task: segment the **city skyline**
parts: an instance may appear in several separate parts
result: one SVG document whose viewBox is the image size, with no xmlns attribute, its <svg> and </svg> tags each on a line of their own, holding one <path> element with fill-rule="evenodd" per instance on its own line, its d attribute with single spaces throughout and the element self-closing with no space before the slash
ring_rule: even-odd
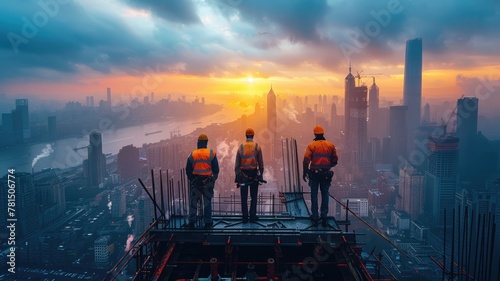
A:
<svg viewBox="0 0 500 281">
<path fill-rule="evenodd" d="M 105 88 L 112 87 L 114 93 L 130 94 L 155 91 L 160 98 L 164 93 L 176 92 L 212 95 L 234 93 L 251 95 L 267 93 L 271 84 L 281 88 L 281 92 L 302 95 L 315 93 L 340 95 L 343 91 L 343 79 L 350 60 L 355 67 L 352 72 L 378 73 L 377 82 L 381 87 L 380 98 L 402 99 L 405 41 L 414 38 L 423 38 L 423 74 L 422 99 L 441 97 L 452 99 L 464 95 L 484 94 L 485 88 L 492 91 L 488 83 L 498 85 L 498 59 L 496 22 L 500 21 L 499 4 L 493 1 L 480 5 L 469 3 L 431 3 L 441 11 L 446 11 L 445 18 L 440 12 L 427 14 L 426 3 L 406 1 L 392 1 L 368 4 L 353 2 L 345 4 L 334 1 L 290 2 L 275 1 L 271 3 L 242 1 L 192 1 L 158 4 L 152 1 L 107 1 L 106 5 L 94 5 L 93 1 L 53 1 L 42 2 L 47 4 L 26 3 L 6 5 L 0 26 L 5 36 L 0 42 L 0 56 L 6 64 L 8 71 L 3 70 L 0 92 L 15 95 L 42 95 L 49 98 L 62 98 L 66 96 L 105 94 Z M 500 104 L 494 95 L 485 106 Z"/>
</svg>

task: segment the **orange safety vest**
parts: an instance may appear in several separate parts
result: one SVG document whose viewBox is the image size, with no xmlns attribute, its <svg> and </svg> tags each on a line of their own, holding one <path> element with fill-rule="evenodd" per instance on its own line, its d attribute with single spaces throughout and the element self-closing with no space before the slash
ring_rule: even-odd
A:
<svg viewBox="0 0 500 281">
<path fill-rule="evenodd" d="M 206 148 L 200 148 L 193 151 L 190 156 L 191 162 L 193 166 L 193 170 L 192 174 L 194 175 L 207 176 L 212 176 L 212 168 L 211 163 L 214 158 L 217 154 L 210 149 Z"/>
<path fill-rule="evenodd" d="M 242 144 L 240 146 L 240 155 L 241 159 L 240 164 L 240 168 L 243 170 L 252 170 L 257 169 L 257 155 L 258 149 L 257 151 L 258 146 L 256 142 L 253 146 L 253 144 L 255 143 L 249 141 Z"/>
<path fill-rule="evenodd" d="M 330 169 L 332 166 L 332 162 L 336 161 L 337 156 L 336 154 L 336 150 L 335 146 L 331 143 L 325 140 L 319 140 L 311 142 L 306 150 L 305 158 L 310 160 L 310 169 Z"/>
</svg>

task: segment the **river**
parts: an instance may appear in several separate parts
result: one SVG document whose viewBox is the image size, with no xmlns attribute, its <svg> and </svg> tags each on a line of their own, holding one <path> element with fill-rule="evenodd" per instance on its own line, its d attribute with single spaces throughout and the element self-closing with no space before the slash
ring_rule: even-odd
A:
<svg viewBox="0 0 500 281">
<path fill-rule="evenodd" d="M 247 107 L 224 105 L 223 109 L 220 111 L 208 116 L 184 119 L 180 120 L 174 118 L 160 122 L 121 128 L 114 130 L 102 130 L 103 150 L 103 154 L 117 154 L 122 147 L 131 144 L 137 147 L 141 146 L 145 143 L 154 143 L 164 139 L 170 138 L 170 132 L 177 130 L 182 136 L 192 132 L 196 129 L 205 127 L 213 123 L 225 123 L 234 121 L 243 114 L 249 114 L 253 113 L 253 107 Z M 14 147 L 0 151 L 0 176 L 6 174 L 8 169 L 14 168 L 18 172 L 31 172 L 32 168 L 36 172 L 46 168 L 67 168 L 79 166 L 87 157 L 87 149 L 74 149 L 88 146 L 88 135 L 81 138 L 70 138 L 60 139 L 50 143 L 41 143 Z M 109 128 L 113 126 L 106 126 Z"/>
</svg>

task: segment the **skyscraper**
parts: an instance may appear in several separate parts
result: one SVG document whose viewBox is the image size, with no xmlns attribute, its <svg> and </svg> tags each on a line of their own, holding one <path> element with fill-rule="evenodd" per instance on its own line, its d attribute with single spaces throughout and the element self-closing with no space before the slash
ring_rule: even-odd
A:
<svg viewBox="0 0 500 281">
<path fill-rule="evenodd" d="M 96 131 L 92 131 L 89 135 L 88 158 L 85 162 L 86 162 L 87 176 L 87 186 L 90 188 L 97 188 L 100 184 L 104 182 L 105 170 L 105 157 L 102 152 L 102 136 L 100 132 Z"/>
<path fill-rule="evenodd" d="M 470 176 L 475 175 L 471 172 L 474 168 L 474 157 L 477 153 L 475 152 L 474 141 L 477 135 L 478 107 L 478 98 L 474 97 L 464 97 L 457 100 L 456 130 L 456 135 L 459 139 L 460 143 L 459 148 L 459 169 L 460 181 L 464 180 L 467 181 L 471 179 Z"/>
<path fill-rule="evenodd" d="M 420 38 L 410 40 L 406 41 L 405 65 L 404 74 L 404 89 L 403 93 L 404 97 L 404 105 L 408 106 L 408 131 L 409 141 L 413 143 L 413 134 L 420 124 L 421 118 L 421 99 L 422 95 L 421 91 L 422 85 L 422 39 Z"/>
<path fill-rule="evenodd" d="M 428 143 L 430 154 L 428 158 L 428 163 L 425 175 L 425 213 L 431 225 L 436 226 L 443 225 L 444 221 L 443 210 L 446 209 L 446 224 L 451 225 L 452 221 L 451 217 L 453 208 L 455 207 L 455 196 L 457 184 L 458 147 L 459 141 L 457 137 L 446 135 L 438 137 L 430 137 Z"/>
<path fill-rule="evenodd" d="M 426 125 L 430 123 L 430 106 L 427 102 L 426 105 L 424 107 L 424 112 L 422 118 L 422 125 Z"/>
<path fill-rule="evenodd" d="M 399 194 L 401 195 L 402 203 L 402 209 L 410 215 L 412 220 L 417 220 L 423 212 L 424 194 L 424 176 L 421 174 L 414 168 L 408 164 L 400 169 L 399 178 Z"/>
<path fill-rule="evenodd" d="M 354 77 L 351 73 L 351 68 L 349 68 L 349 73 L 346 78 L 345 89 L 346 100 L 345 103 L 346 107 L 345 124 L 345 134 L 346 138 L 345 147 L 347 151 L 347 159 L 353 163 L 360 164 L 366 162 L 368 157 L 367 146 L 368 146 L 367 127 L 367 111 L 368 103 L 367 98 L 368 90 L 367 86 L 363 85 L 356 87 L 354 83 Z"/>
<path fill-rule="evenodd" d="M 32 174 L 31 173 L 19 172 L 16 171 L 13 178 L 6 175 L 2 178 L 0 178 L 0 184 L 2 187 L 0 190 L 0 200 L 2 200 L 2 208 L 0 208 L 0 219 L 4 222 L 6 222 L 8 218 L 13 218 L 17 219 L 15 232 L 18 238 L 21 238 L 33 233 L 39 228 L 39 217 L 38 208 L 36 202 L 36 197 Z M 14 217 L 8 217 L 7 200 L 9 194 L 11 194 L 7 188 L 11 182 L 7 182 L 12 179 L 15 183 L 15 211 Z M 9 229 L 2 227 L 0 231 L 0 237 L 7 237 Z"/>
<path fill-rule="evenodd" d="M 407 155 L 407 145 L 408 141 L 407 130 L 407 122 L 408 106 L 391 106 L 389 114 L 390 118 L 389 131 L 391 139 L 390 148 L 391 154 L 391 158 L 390 164 L 392 164 L 394 170 L 399 170 L 400 159 L 405 159 Z"/>
<path fill-rule="evenodd" d="M 345 79 L 345 88 L 344 109 L 344 127 L 345 143 L 345 147 L 349 147 L 348 131 L 349 132 L 350 131 L 349 127 L 350 105 L 350 100 L 351 92 L 354 91 L 355 85 L 355 77 L 352 75 L 351 70 L 351 66 L 349 66 L 349 72 Z"/>
<path fill-rule="evenodd" d="M 107 105 L 108 109 L 111 109 L 112 104 L 111 97 L 111 88 L 108 87 L 107 90 Z"/>
<path fill-rule="evenodd" d="M 379 88 L 375 82 L 375 77 L 373 77 L 373 83 L 369 90 L 369 106 L 368 111 L 369 109 L 368 128 L 368 136 L 371 137 L 383 137 L 383 136 L 379 127 L 380 122 L 379 115 Z"/>
<path fill-rule="evenodd" d="M 277 123 L 276 100 L 276 96 L 272 87 L 268 93 L 267 98 L 267 125 L 268 131 L 270 135 L 269 138 L 269 142 L 268 147 L 269 145 L 268 154 L 268 159 L 275 159 L 277 156 L 276 152 L 278 148 L 276 145 L 278 136 L 277 127 Z"/>
<path fill-rule="evenodd" d="M 137 178 L 139 174 L 139 149 L 131 145 L 127 145 L 120 149 L 117 157 L 118 171 L 121 177 L 126 180 L 128 179 Z"/>
<path fill-rule="evenodd" d="M 12 111 L 12 117 L 14 134 L 17 142 L 23 142 L 31 137 L 31 133 L 29 125 L 29 118 L 28 99 L 16 99 L 15 104 L 16 102 L 16 109 Z"/>
</svg>

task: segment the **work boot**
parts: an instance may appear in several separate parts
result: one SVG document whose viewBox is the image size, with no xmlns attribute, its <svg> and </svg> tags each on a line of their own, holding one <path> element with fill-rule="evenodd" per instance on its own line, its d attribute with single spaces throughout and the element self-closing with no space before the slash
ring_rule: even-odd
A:
<svg viewBox="0 0 500 281">
<path fill-rule="evenodd" d="M 322 226 L 324 227 L 328 227 L 328 223 L 327 218 L 322 218 Z"/>
<path fill-rule="evenodd" d="M 315 219 L 311 214 L 310 219 L 311 221 L 313 226 L 316 227 L 318 226 L 318 219 Z"/>
<path fill-rule="evenodd" d="M 256 216 L 252 217 L 250 217 L 250 222 L 256 222 L 259 218 Z"/>
<path fill-rule="evenodd" d="M 213 227 L 213 223 L 211 222 L 209 223 L 205 223 L 205 229 L 209 229 Z"/>
<path fill-rule="evenodd" d="M 248 217 L 243 217 L 242 220 L 243 225 L 244 224 L 248 223 Z"/>
</svg>

